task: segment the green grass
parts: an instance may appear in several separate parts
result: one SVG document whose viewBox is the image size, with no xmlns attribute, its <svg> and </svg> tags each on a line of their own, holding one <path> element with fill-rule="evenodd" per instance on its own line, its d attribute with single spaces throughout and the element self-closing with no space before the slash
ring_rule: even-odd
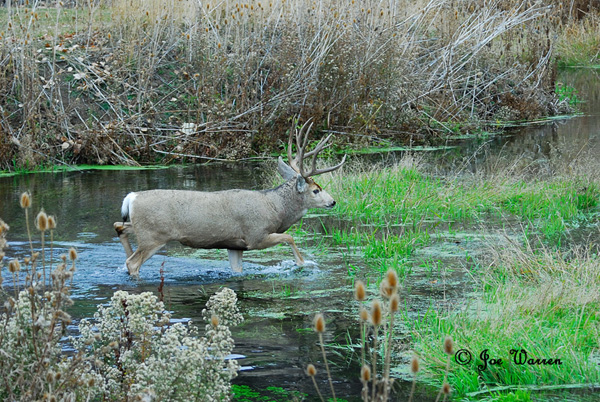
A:
<svg viewBox="0 0 600 402">
<path fill-rule="evenodd" d="M 546 240 L 556 241 L 572 226 L 581 222 L 589 211 L 597 207 L 600 196 L 600 188 L 597 184 L 580 179 L 558 178 L 547 181 L 510 180 L 506 178 L 494 179 L 460 178 L 440 178 L 425 174 L 412 167 L 400 168 L 396 167 L 342 175 L 325 187 L 338 198 L 343 200 L 333 212 L 344 217 L 381 228 L 399 225 L 405 228 L 404 235 L 411 232 L 418 233 L 430 231 L 440 225 L 451 227 L 456 224 L 491 223 L 501 224 L 513 217 L 525 225 L 533 225 Z"/>
<path fill-rule="evenodd" d="M 290 391 L 280 387 L 272 386 L 266 387 L 264 390 L 258 391 L 246 385 L 232 385 L 232 392 L 233 396 L 232 401 L 237 402 L 279 402 L 297 400 L 303 400 L 308 395 L 298 391 Z"/>
<path fill-rule="evenodd" d="M 596 291 L 600 285 L 600 256 L 585 252 L 572 253 L 568 256 L 543 250 L 536 252 L 514 248 L 497 254 L 484 281 L 484 295 L 481 301 L 458 312 L 428 312 L 423 319 L 414 323 L 412 332 L 415 350 L 424 361 L 426 381 L 438 386 L 445 370 L 446 358 L 441 349 L 441 342 L 447 334 L 454 338 L 455 350 L 468 349 L 474 359 L 464 366 L 451 359 L 449 382 L 458 396 L 479 395 L 497 389 L 500 396 L 524 387 L 530 391 L 544 391 L 549 386 L 564 385 L 564 388 L 585 388 L 590 384 L 600 385 L 598 341 L 600 337 L 600 317 L 596 313 L 600 308 L 600 294 Z M 560 359 L 561 365 L 516 364 L 510 350 L 526 350 L 530 358 Z M 502 365 L 489 365 L 481 371 L 477 367 L 483 364 L 481 353 L 486 350 L 490 357 L 502 359 Z"/>
</svg>

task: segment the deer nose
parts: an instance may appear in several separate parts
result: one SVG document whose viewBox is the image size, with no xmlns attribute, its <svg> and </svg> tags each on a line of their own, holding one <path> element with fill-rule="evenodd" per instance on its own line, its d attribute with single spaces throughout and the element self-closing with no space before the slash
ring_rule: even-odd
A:
<svg viewBox="0 0 600 402">
<path fill-rule="evenodd" d="M 330 203 L 328 207 L 332 208 L 333 207 L 336 205 L 336 201 L 334 201 L 336 200 L 332 201 L 331 205 Z"/>
</svg>

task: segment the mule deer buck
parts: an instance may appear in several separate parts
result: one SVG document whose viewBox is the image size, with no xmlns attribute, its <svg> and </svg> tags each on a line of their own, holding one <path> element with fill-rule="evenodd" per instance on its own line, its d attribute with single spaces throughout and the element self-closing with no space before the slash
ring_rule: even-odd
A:
<svg viewBox="0 0 600 402">
<path fill-rule="evenodd" d="M 309 208 L 333 208 L 336 201 L 314 181 L 311 177 L 338 169 L 345 163 L 346 155 L 338 165 L 322 169 L 315 168 L 318 154 L 329 145 L 330 135 L 323 139 L 311 151 L 306 152 L 311 124 L 306 123 L 299 130 L 294 127 L 290 132 L 288 143 L 288 165 L 279 157 L 278 172 L 287 181 L 275 189 L 257 191 L 237 189 L 214 192 L 171 190 L 153 190 L 129 193 L 124 199 L 121 211 L 124 222 L 115 222 L 114 226 L 127 255 L 126 264 L 130 275 L 138 275 L 141 265 L 169 241 L 177 241 L 186 246 L 205 249 L 227 249 L 231 268 L 237 272 L 242 272 L 242 251 L 267 248 L 282 243 L 288 243 L 292 249 L 297 266 L 302 266 L 304 261 L 292 237 L 284 232 L 305 215 Z M 132 233 L 136 235 L 138 247 L 134 253 L 127 237 Z M 312 156 L 310 171 L 304 169 L 303 160 Z M 292 147 L 294 133 L 297 152 L 292 159 Z"/>
</svg>

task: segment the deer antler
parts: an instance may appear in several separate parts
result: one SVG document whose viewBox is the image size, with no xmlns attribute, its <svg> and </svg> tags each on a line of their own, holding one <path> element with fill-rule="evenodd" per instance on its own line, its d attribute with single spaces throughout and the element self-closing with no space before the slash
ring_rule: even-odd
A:
<svg viewBox="0 0 600 402">
<path fill-rule="evenodd" d="M 331 134 L 320 140 L 313 150 L 305 153 L 305 150 L 308 143 L 309 134 L 313 124 L 311 116 L 301 127 L 299 131 L 293 124 L 288 141 L 288 159 L 290 167 L 306 179 L 310 177 L 339 169 L 345 162 L 347 154 L 345 155 L 340 163 L 334 166 L 321 169 L 316 169 L 316 161 L 319 153 L 324 149 L 331 145 L 329 141 L 333 135 Z M 312 156 L 311 169 L 309 172 L 305 172 L 303 166 L 303 160 Z M 296 150 L 297 148 L 296 156 L 292 159 L 292 145 L 294 136 L 295 136 Z"/>
</svg>

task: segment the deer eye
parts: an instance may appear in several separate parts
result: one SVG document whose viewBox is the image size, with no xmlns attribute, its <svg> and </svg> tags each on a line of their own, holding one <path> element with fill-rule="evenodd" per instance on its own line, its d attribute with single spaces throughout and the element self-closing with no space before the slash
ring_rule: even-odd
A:
<svg viewBox="0 0 600 402">
<path fill-rule="evenodd" d="M 317 189 L 313 190 L 314 195 L 315 194 L 318 194 L 319 193 L 319 189 Z"/>
</svg>

